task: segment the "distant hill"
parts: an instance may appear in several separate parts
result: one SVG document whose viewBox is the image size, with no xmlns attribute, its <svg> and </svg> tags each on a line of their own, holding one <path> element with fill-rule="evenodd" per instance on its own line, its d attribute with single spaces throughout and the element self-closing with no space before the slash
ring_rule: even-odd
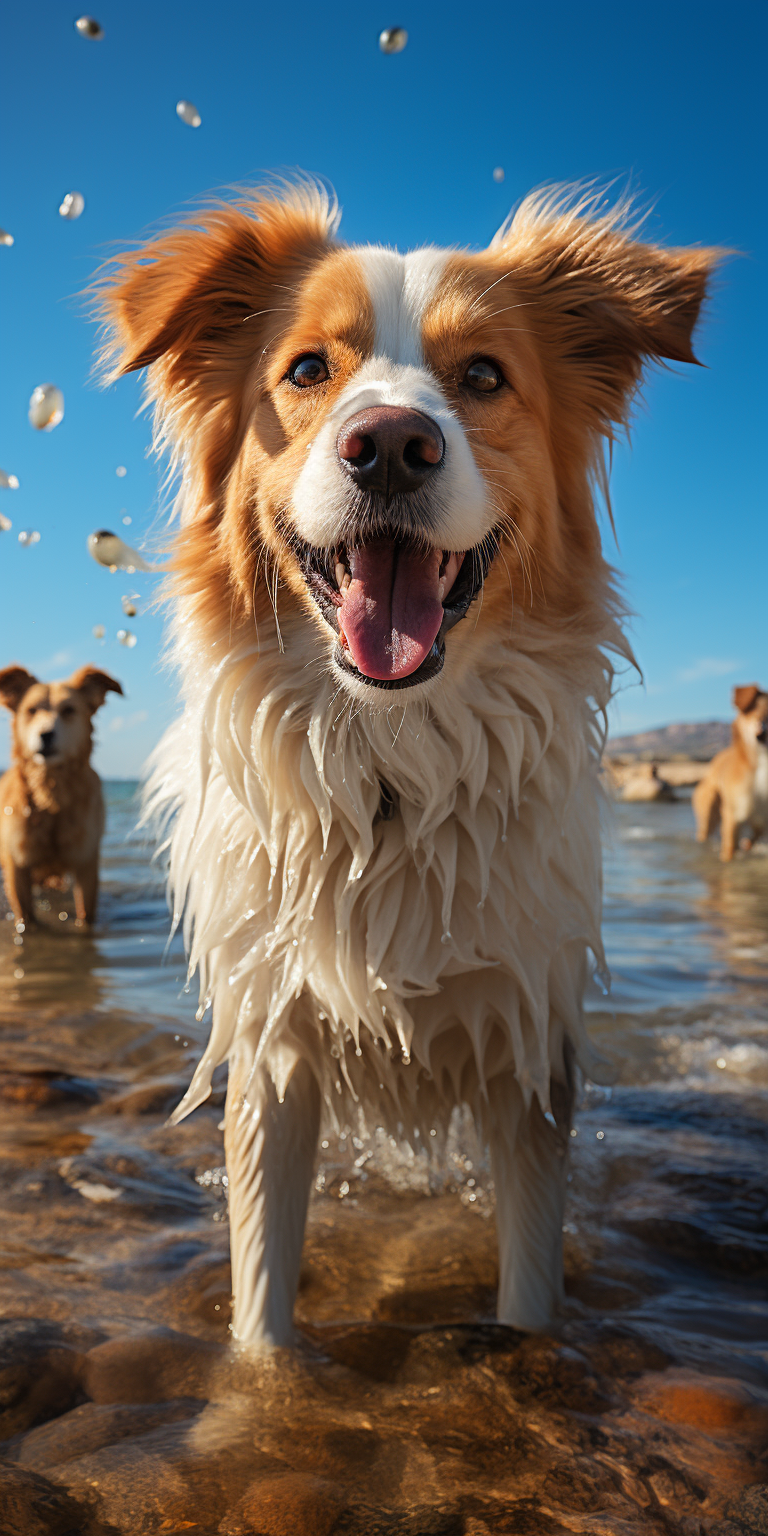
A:
<svg viewBox="0 0 768 1536">
<path fill-rule="evenodd" d="M 680 756 L 708 760 L 731 743 L 731 727 L 729 722 L 716 720 L 702 722 L 687 722 L 673 724 L 653 730 L 617 737 L 609 738 L 606 749 L 606 755 L 642 758 L 669 758 Z"/>
</svg>

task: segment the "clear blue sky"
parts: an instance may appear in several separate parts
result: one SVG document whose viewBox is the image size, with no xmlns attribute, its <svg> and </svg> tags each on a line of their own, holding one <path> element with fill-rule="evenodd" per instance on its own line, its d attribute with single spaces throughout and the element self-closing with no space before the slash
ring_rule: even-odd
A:
<svg viewBox="0 0 768 1536">
<path fill-rule="evenodd" d="M 637 416 L 631 449 L 616 453 L 612 483 L 620 551 L 646 685 L 622 696 L 615 730 L 727 714 L 733 682 L 768 679 L 764 449 L 766 409 L 763 135 L 766 7 L 763 0 L 718 5 L 687 0 L 539 5 L 399 2 L 269 5 L 93 0 L 106 39 L 86 42 L 75 31 L 76 4 L 40 0 L 5 8 L 2 104 L 5 161 L 0 222 L 16 236 L 13 249 L 0 248 L 4 363 L 0 385 L 0 466 L 20 478 L 19 491 L 0 491 L 0 508 L 14 519 L 12 534 L 0 534 L 0 663 L 16 658 L 44 676 L 62 675 L 86 661 L 99 662 L 123 679 L 127 700 L 111 700 L 100 719 L 97 764 L 108 775 L 133 775 L 176 707 L 172 679 L 161 670 L 161 620 L 144 614 L 131 623 L 139 642 L 131 652 L 116 644 L 124 591 L 151 593 L 153 578 L 112 575 L 93 564 L 84 547 L 88 532 L 105 525 L 140 543 L 157 522 L 159 481 L 135 377 L 103 393 L 90 379 L 93 333 L 75 296 L 104 256 L 206 193 L 298 166 L 332 182 L 344 209 L 342 234 L 350 241 L 484 245 L 519 196 L 540 183 L 590 177 L 628 179 L 651 207 L 649 234 L 671 243 L 721 243 L 744 253 L 725 268 L 697 343 L 705 368 L 655 374 Z M 32 388 L 52 380 L 66 393 L 66 418 L 51 434 L 33 432 L 25 416 Z M 377 48 L 379 30 L 394 23 L 410 30 L 406 52 L 387 58 Z M 86 196 L 86 212 L 71 224 L 56 213 L 63 194 L 75 188 Z M 179 122 L 174 107 L 180 96 L 195 102 L 204 120 L 196 131 Z M 20 528 L 38 528 L 40 544 L 22 549 L 15 538 Z M 107 625 L 107 644 L 92 639 L 95 623 Z M 507 171 L 503 186 L 491 179 L 497 164 Z"/>
</svg>

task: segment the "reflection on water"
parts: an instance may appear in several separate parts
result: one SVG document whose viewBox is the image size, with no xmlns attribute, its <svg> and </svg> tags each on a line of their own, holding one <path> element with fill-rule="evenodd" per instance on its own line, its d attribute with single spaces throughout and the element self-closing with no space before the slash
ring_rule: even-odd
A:
<svg viewBox="0 0 768 1536">
<path fill-rule="evenodd" d="M 0 1530 L 15 1533 L 304 1533 L 308 1536 L 483 1536 L 483 1532 L 740 1533 L 768 1530 L 765 1470 L 768 1233 L 765 1170 L 768 1069 L 768 858 L 759 851 L 728 866 L 694 844 L 689 805 L 619 806 L 606 837 L 606 939 L 614 986 L 589 1000 L 593 1034 L 618 1074 L 612 1090 L 586 1086 L 576 1124 L 566 1225 L 567 1315 L 549 1337 L 526 1337 L 492 1322 L 496 1275 L 492 1181 L 468 1126 L 458 1123 L 444 1168 L 394 1145 L 386 1135 L 322 1137 L 298 1306 L 303 1342 L 296 1354 L 254 1360 L 230 1351 L 226 1188 L 220 1122 L 224 1089 L 178 1130 L 165 1127 L 204 1041 L 178 940 L 170 944 L 161 876 L 135 829 L 134 786 L 109 785 L 100 926 L 91 938 L 74 931 L 71 899 L 54 896 L 42 931 L 15 945 L 12 923 L 0 923 L 0 1310 Z"/>
</svg>

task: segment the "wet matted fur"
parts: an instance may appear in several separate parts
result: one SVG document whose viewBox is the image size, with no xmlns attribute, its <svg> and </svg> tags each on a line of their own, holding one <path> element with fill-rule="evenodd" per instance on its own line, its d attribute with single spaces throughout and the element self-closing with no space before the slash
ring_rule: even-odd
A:
<svg viewBox="0 0 768 1536">
<path fill-rule="evenodd" d="M 598 765 L 616 654 L 629 655 L 595 517 L 595 486 L 604 485 L 603 446 L 624 423 L 646 359 L 693 362 L 692 333 L 717 252 L 652 248 L 594 198 L 548 194 L 528 199 L 483 253 L 347 248 L 338 242 L 336 207 L 318 190 L 305 186 L 217 208 L 108 267 L 100 290 L 114 374 L 145 367 L 158 436 L 181 480 L 171 588 L 171 643 L 185 706 L 156 753 L 147 804 L 168 821 L 173 905 L 213 1018 L 209 1043 L 176 1118 L 206 1098 L 215 1066 L 229 1061 L 225 1140 L 230 1189 L 235 1334 L 244 1341 L 288 1341 L 322 1101 L 342 1121 L 354 1113 L 412 1139 L 443 1131 L 456 1104 L 468 1104 L 490 1145 L 496 1187 L 500 1258 L 499 1318 L 527 1328 L 546 1325 L 562 1297 L 561 1231 L 568 1140 L 576 1067 L 594 1067 L 581 1010 L 591 956 L 602 965 Z M 352 478 L 341 439 L 365 414 L 418 415 L 444 450 L 435 471 L 417 456 L 418 489 L 370 494 Z M 381 616 L 387 561 L 392 561 L 391 645 L 366 640 L 365 624 Z M 407 610 L 414 577 L 416 621 L 403 651 L 394 614 Z M 461 572 L 447 593 L 440 572 Z M 373 652 L 378 671 L 358 664 Z M 309 358 L 309 382 L 295 372 Z"/>
</svg>

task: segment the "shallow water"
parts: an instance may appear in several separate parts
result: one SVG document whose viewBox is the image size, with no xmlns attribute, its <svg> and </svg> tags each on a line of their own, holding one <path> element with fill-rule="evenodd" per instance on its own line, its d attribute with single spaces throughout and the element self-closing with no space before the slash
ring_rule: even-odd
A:
<svg viewBox="0 0 768 1536">
<path fill-rule="evenodd" d="M 321 1536 L 480 1536 L 490 1533 L 768 1532 L 765 1448 L 768 1419 L 768 1198 L 764 1181 L 768 1118 L 768 856 L 759 850 L 727 867 L 693 843 L 690 805 L 619 806 L 606 840 L 606 939 L 613 989 L 589 998 L 593 1035 L 617 1071 L 612 1091 L 587 1085 L 576 1121 L 566 1225 L 567 1314 L 550 1336 L 529 1338 L 492 1322 L 496 1274 L 492 1181 L 468 1126 L 457 1125 L 446 1169 L 435 1169 L 384 1138 L 323 1137 L 297 1310 L 303 1338 L 298 1352 L 254 1361 L 229 1349 L 229 1276 L 221 1120 L 223 1081 L 205 1107 L 176 1130 L 163 1123 L 188 1081 L 208 1027 L 197 1022 L 178 939 L 165 955 L 168 926 L 161 876 L 136 832 L 133 784 L 110 784 L 100 924 L 92 938 L 75 931 L 71 898 L 53 896 L 44 931 L 15 944 L 12 923 L 0 923 L 0 1343 L 0 1531 L 19 1536 L 171 1532 Z"/>
</svg>

